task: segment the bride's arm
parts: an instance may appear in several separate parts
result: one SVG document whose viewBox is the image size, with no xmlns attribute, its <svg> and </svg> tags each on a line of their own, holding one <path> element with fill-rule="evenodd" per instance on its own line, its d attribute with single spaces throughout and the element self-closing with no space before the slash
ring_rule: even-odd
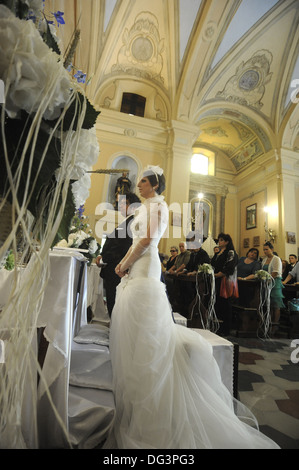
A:
<svg viewBox="0 0 299 470">
<path fill-rule="evenodd" d="M 157 203 L 151 203 L 149 210 L 149 219 L 145 236 L 139 240 L 139 242 L 135 245 L 130 250 L 117 267 L 119 272 L 116 274 L 121 274 L 125 272 L 131 265 L 145 253 L 148 248 L 150 244 L 152 239 L 159 237 L 159 229 L 161 225 L 163 208 Z"/>
</svg>

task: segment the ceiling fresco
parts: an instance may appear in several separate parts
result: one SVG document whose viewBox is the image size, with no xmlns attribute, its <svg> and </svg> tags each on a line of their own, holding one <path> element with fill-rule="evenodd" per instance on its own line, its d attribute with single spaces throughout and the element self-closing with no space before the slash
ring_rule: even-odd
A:
<svg viewBox="0 0 299 470">
<path fill-rule="evenodd" d="M 66 25 L 58 31 L 63 43 L 67 43 L 75 26 L 81 29 L 81 40 L 74 59 L 77 68 L 86 72 L 88 85 L 84 85 L 88 97 L 98 106 L 119 110 L 119 104 L 116 98 L 121 88 L 120 83 L 129 84 L 130 91 L 144 88 L 155 90 L 154 100 L 162 111 L 153 117 L 164 122 L 181 121 L 198 126 L 198 138 L 196 143 L 223 155 L 232 163 L 237 173 L 242 171 L 256 159 L 273 148 L 280 148 L 283 142 L 288 142 L 289 150 L 298 151 L 298 126 L 291 138 L 283 138 L 284 131 L 288 126 L 288 121 L 298 101 L 299 83 L 299 0 L 150 0 L 62 0 L 45 0 L 49 11 L 65 9 Z M 108 96 L 102 96 L 106 88 Z"/>
</svg>

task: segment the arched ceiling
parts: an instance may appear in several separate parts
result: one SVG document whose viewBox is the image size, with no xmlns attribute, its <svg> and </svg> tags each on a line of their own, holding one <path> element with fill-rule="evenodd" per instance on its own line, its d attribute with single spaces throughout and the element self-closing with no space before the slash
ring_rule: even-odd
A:
<svg viewBox="0 0 299 470">
<path fill-rule="evenodd" d="M 296 106 L 296 94 L 299 88 L 299 0 L 150 0 L 46 0 L 46 14 L 58 10 L 63 11 L 66 24 L 58 28 L 58 34 L 66 46 L 76 25 L 81 31 L 81 38 L 74 60 L 74 65 L 87 74 L 86 93 L 94 104 L 104 106 L 98 102 L 103 85 L 118 78 L 129 81 L 137 88 L 143 83 L 147 85 L 152 84 L 167 101 L 167 116 L 160 117 L 166 121 L 179 120 L 198 126 L 198 144 L 226 156 L 233 165 L 237 174 L 256 158 L 274 148 L 282 147 L 284 129 L 288 126 L 288 121 Z M 298 138 L 292 135 L 293 150 L 298 150 Z"/>
</svg>

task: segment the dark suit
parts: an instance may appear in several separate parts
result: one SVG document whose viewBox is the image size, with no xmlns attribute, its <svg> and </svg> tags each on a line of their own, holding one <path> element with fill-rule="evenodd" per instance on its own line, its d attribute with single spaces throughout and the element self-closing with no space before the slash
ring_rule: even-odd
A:
<svg viewBox="0 0 299 470">
<path fill-rule="evenodd" d="M 109 315 L 111 316 L 115 301 L 116 289 L 121 279 L 115 272 L 115 268 L 125 255 L 129 249 L 132 243 L 132 236 L 130 226 L 134 215 L 132 214 L 125 219 L 107 238 L 105 242 L 101 253 L 103 262 L 108 264 L 102 269 L 100 274 L 104 281 L 104 286 L 106 293 L 107 307 Z"/>
<path fill-rule="evenodd" d="M 179 284 L 179 288 L 180 308 L 183 315 L 187 317 L 189 313 L 189 307 L 192 301 L 196 295 L 196 286 L 194 282 L 180 280 L 178 284 Z M 190 256 L 189 261 L 186 266 L 187 272 L 191 272 L 198 271 L 198 266 L 205 263 L 210 264 L 210 257 L 204 249 L 200 248 L 199 251 L 195 251 L 191 252 Z"/>
</svg>

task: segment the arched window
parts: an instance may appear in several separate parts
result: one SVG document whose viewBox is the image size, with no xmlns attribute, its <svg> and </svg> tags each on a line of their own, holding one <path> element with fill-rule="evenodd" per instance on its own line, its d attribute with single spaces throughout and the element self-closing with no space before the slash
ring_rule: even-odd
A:
<svg viewBox="0 0 299 470">
<path fill-rule="evenodd" d="M 191 162 L 191 169 L 192 173 L 202 174 L 204 175 L 208 175 L 209 160 L 208 157 L 202 154 L 195 153 L 192 157 Z"/>
<path fill-rule="evenodd" d="M 207 150 L 207 149 L 193 148 L 193 154 L 191 160 L 191 172 L 195 174 L 208 175 L 215 175 L 215 156 L 214 152 Z"/>
<path fill-rule="evenodd" d="M 124 113 L 130 114 L 142 117 L 144 117 L 146 98 L 142 96 L 132 93 L 128 93 L 124 92 L 123 95 L 122 100 L 121 107 L 120 111 Z"/>
</svg>

